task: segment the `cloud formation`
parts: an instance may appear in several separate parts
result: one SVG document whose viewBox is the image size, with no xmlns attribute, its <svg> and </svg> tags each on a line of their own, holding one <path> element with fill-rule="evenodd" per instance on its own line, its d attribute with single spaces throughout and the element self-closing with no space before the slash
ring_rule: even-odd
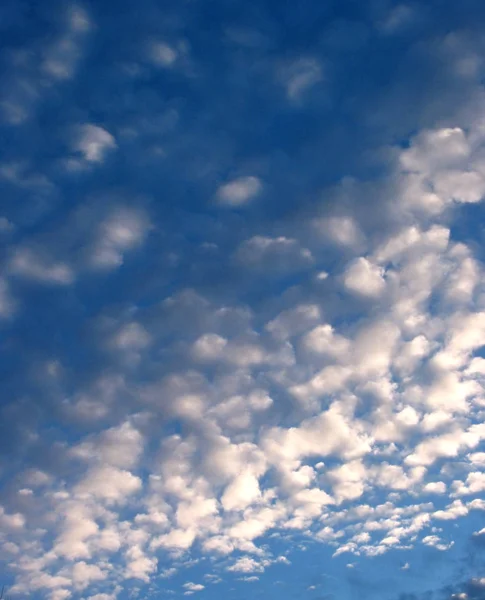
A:
<svg viewBox="0 0 485 600">
<path fill-rule="evenodd" d="M 25 48 L 9 40 L 2 100 L 7 155 L 0 165 L 0 183 L 6 200 L 1 209 L 0 325 L 3 340 L 0 421 L 0 552 L 12 594 L 52 600 L 119 600 L 134 597 L 247 594 L 248 585 L 270 595 L 330 598 L 420 598 L 425 592 L 469 600 L 483 595 L 483 512 L 485 508 L 484 344 L 485 330 L 482 200 L 485 193 L 482 41 L 478 7 L 469 18 L 409 5 L 372 5 L 351 17 L 315 6 L 243 7 L 237 16 L 216 1 L 213 14 L 178 3 L 161 11 L 149 3 L 111 15 L 93 4 L 69 6 L 61 15 L 50 1 L 47 13 L 9 17 Z M 51 35 L 28 37 L 46 21 Z M 394 51 L 402 58 L 400 70 L 389 62 Z"/>
</svg>

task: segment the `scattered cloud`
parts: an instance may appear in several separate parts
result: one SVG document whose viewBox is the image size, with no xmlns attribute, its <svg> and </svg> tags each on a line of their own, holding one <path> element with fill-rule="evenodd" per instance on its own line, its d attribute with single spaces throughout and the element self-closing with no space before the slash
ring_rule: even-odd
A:
<svg viewBox="0 0 485 600">
<path fill-rule="evenodd" d="M 261 180 L 255 176 L 241 176 L 220 186 L 217 191 L 216 196 L 218 204 L 229 207 L 241 207 L 253 201 L 261 192 L 263 188 Z"/>
<path fill-rule="evenodd" d="M 482 215 L 485 190 L 483 84 L 480 70 L 483 41 L 465 13 L 456 19 L 411 5 L 365 7 L 369 18 L 335 19 L 316 6 L 281 6 L 277 18 L 262 6 L 248 12 L 250 22 L 235 23 L 232 10 L 174 7 L 161 10 L 144 3 L 109 15 L 76 5 L 8 15 L 15 43 L 5 54 L 2 93 L 6 157 L 0 165 L 2 196 L 0 271 L 1 382 L 0 433 L 0 547 L 15 595 L 52 599 L 123 600 L 127 597 L 238 593 L 248 583 L 265 591 L 276 585 L 286 599 L 304 589 L 331 597 L 355 596 L 412 598 L 426 589 L 471 599 L 483 594 L 479 560 L 463 560 L 482 546 L 485 483 L 484 360 L 485 319 Z"/>
<path fill-rule="evenodd" d="M 99 126 L 91 124 L 85 124 L 80 126 L 72 144 L 72 149 L 81 154 L 83 159 L 89 163 L 102 163 L 109 151 L 115 149 L 117 146 L 115 139 L 108 131 Z"/>
</svg>

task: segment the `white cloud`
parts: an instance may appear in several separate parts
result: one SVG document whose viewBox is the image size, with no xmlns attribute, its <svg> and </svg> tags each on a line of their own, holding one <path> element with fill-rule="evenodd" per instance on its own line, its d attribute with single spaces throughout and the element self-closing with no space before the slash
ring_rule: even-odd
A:
<svg viewBox="0 0 485 600">
<path fill-rule="evenodd" d="M 92 468 L 80 482 L 76 487 L 76 492 L 84 496 L 92 496 L 109 503 L 114 502 L 125 502 L 128 496 L 141 490 L 142 486 L 142 482 L 140 478 L 125 470 L 106 465 Z"/>
<path fill-rule="evenodd" d="M 344 285 L 350 292 L 367 297 L 377 297 L 381 295 L 385 288 L 384 270 L 376 265 L 372 264 L 369 260 L 364 257 L 360 257 L 351 263 L 344 272 L 343 279 Z"/>
<path fill-rule="evenodd" d="M 302 340 L 302 344 L 306 349 L 318 354 L 325 354 L 331 357 L 342 358 L 350 351 L 350 341 L 341 335 L 336 334 L 334 330 L 330 324 L 324 324 L 316 327 L 304 336 Z"/>
<path fill-rule="evenodd" d="M 16 513 L 10 514 L 5 512 L 4 508 L 0 504 L 0 524 L 3 530 L 4 527 L 6 530 L 12 530 L 22 529 L 25 524 L 25 517 L 20 513 Z"/>
<path fill-rule="evenodd" d="M 442 494 L 446 493 L 447 488 L 445 483 L 443 482 L 429 482 L 423 487 L 423 491 L 426 493 L 437 494 Z"/>
<path fill-rule="evenodd" d="M 302 458 L 311 456 L 322 457 L 334 454 L 346 458 L 360 457 L 370 451 L 370 441 L 365 435 L 361 427 L 357 421 L 348 420 L 341 411 L 338 403 L 333 403 L 328 410 L 315 417 L 303 421 L 300 426 L 287 429 L 275 427 L 268 430 L 263 437 L 262 443 L 267 457 L 277 467 L 284 467 L 285 463 L 294 464 Z"/>
<path fill-rule="evenodd" d="M 464 203 L 475 203 L 480 201 L 483 197 L 485 193 L 485 179 L 482 174 L 475 171 L 469 171 L 450 170 L 437 174 L 434 179 L 434 184 L 436 192 L 447 202 L 454 201 Z"/>
<path fill-rule="evenodd" d="M 85 124 L 79 127 L 72 144 L 72 149 L 81 154 L 85 161 L 89 163 L 102 163 L 109 151 L 115 149 L 117 146 L 115 139 L 111 133 L 99 126 L 91 124 Z"/>
<path fill-rule="evenodd" d="M 226 511 L 237 510 L 243 510 L 250 504 L 258 500 L 261 496 L 258 479 L 250 470 L 247 470 L 236 477 L 225 490 L 221 500 L 222 505 Z"/>
<path fill-rule="evenodd" d="M 123 263 L 125 254 L 133 250 L 142 244 L 150 228 L 150 225 L 145 215 L 142 212 L 121 207 L 112 212 L 98 227 L 97 238 L 91 256 L 91 263 L 95 268 L 104 269 L 112 269 L 120 267 Z"/>
<path fill-rule="evenodd" d="M 221 358 L 227 343 L 226 339 L 216 334 L 212 334 L 205 334 L 196 340 L 191 349 L 192 355 L 198 360 L 207 361 L 216 360 Z"/>
<path fill-rule="evenodd" d="M 107 573 L 102 571 L 97 565 L 89 564 L 84 561 L 76 562 L 72 569 L 72 579 L 74 584 L 77 589 L 84 589 L 90 585 L 94 581 L 98 581 L 106 579 Z"/>
<path fill-rule="evenodd" d="M 313 225 L 322 237 L 324 242 L 328 240 L 335 244 L 343 246 L 354 247 L 362 243 L 364 238 L 363 234 L 354 218 L 346 215 L 341 217 L 336 217 L 320 218 L 313 221 Z"/>
<path fill-rule="evenodd" d="M 404 462 L 409 465 L 422 465 L 427 466 L 432 464 L 438 459 L 444 457 L 451 458 L 456 456 L 466 448 L 472 448 L 478 445 L 481 439 L 485 438 L 485 428 L 481 425 L 471 425 L 467 430 L 456 428 L 452 431 L 435 437 L 430 437 L 419 443 L 415 448 L 414 452 L 408 455 Z"/>
<path fill-rule="evenodd" d="M 454 520 L 460 517 L 468 514 L 468 509 L 460 500 L 456 500 L 443 510 L 439 510 L 433 513 L 433 518 L 441 520 Z"/>
<path fill-rule="evenodd" d="M 263 190 L 263 185 L 260 179 L 255 176 L 242 176 L 220 186 L 217 191 L 216 197 L 219 204 L 230 207 L 241 207 L 253 201 Z"/>
<path fill-rule="evenodd" d="M 89 462 L 98 462 L 121 468 L 128 468 L 133 467 L 137 463 L 143 448 L 143 438 L 137 429 L 136 430 L 130 422 L 126 422 L 119 426 L 111 428 L 103 432 L 98 436 L 87 440 L 72 448 L 70 452 L 73 456 L 80 458 Z"/>
<path fill-rule="evenodd" d="M 475 471 L 468 474 L 465 482 L 457 481 L 453 482 L 454 491 L 454 495 L 461 496 L 465 495 L 478 494 L 482 493 L 485 489 L 485 473 L 481 471 Z"/>
<path fill-rule="evenodd" d="M 120 320 L 107 318 L 97 342 L 108 362 L 73 385 L 68 368 L 51 370 L 49 388 L 73 427 L 92 427 L 90 436 L 50 447 L 58 477 L 30 469 L 21 474 L 14 496 L 19 508 L 0 508 L 0 525 L 8 539 L 7 551 L 17 557 L 22 591 L 49 590 L 59 598 L 81 590 L 87 599 L 112 600 L 118 593 L 95 593 L 107 582 L 133 578 L 149 584 L 157 575 L 157 554 L 166 555 L 161 578 L 197 561 L 201 547 L 216 568 L 225 565 L 233 573 L 260 573 L 274 564 L 288 565 L 286 556 L 274 558 L 268 551 L 269 535 L 289 540 L 294 533 L 332 545 L 336 555 L 347 552 L 370 557 L 418 543 L 444 550 L 450 547 L 440 529 L 485 505 L 477 496 L 485 490 L 482 416 L 484 359 L 477 356 L 485 336 L 482 265 L 468 244 L 453 241 L 452 215 L 439 213 L 452 202 L 477 202 L 482 194 L 481 172 L 471 134 L 460 128 L 422 132 L 399 154 L 397 170 L 389 174 L 393 194 L 392 225 L 374 229 L 365 218 L 344 216 L 287 223 L 284 236 L 267 230 L 244 241 L 234 253 L 246 279 L 257 271 L 255 297 L 274 272 L 293 275 L 250 308 L 242 304 L 244 296 L 236 285 L 237 307 L 204 299 L 199 291 L 173 292 L 164 301 L 152 280 L 147 283 L 149 305 L 129 306 Z M 102 213 L 87 251 L 93 268 L 114 269 L 144 241 L 151 226 L 144 212 L 124 207 Z M 14 275 L 65 285 L 75 280 L 72 267 L 28 246 L 14 250 L 5 277 L 5 291 L 15 287 Z M 216 194 L 219 203 L 241 207 L 263 191 L 257 177 L 243 177 L 223 184 Z M 313 63 L 299 63 L 286 82 L 290 98 L 299 100 L 322 75 Z M 91 131 L 79 149 L 87 162 L 100 162 L 115 140 Z M 158 46 L 159 65 L 167 68 L 179 60 L 178 49 Z M 298 236 L 311 222 L 325 238 L 305 247 Z M 333 261 L 323 240 L 344 256 L 331 274 Z M 184 595 L 204 590 L 202 583 L 184 583 Z M 130 367 L 138 356 L 136 375 Z M 218 294 L 208 280 L 209 294 Z"/>
<path fill-rule="evenodd" d="M 127 560 L 125 575 L 125 578 L 133 578 L 141 580 L 148 583 L 150 580 L 150 575 L 156 571 L 158 562 L 157 558 L 148 556 L 142 550 L 139 545 L 133 545 L 128 550 L 126 554 Z"/>
<path fill-rule="evenodd" d="M 477 465 L 477 466 L 481 467 L 485 466 L 485 452 L 475 452 L 477 453 L 472 453 L 467 456 L 467 457 L 473 465 Z"/>
<path fill-rule="evenodd" d="M 228 567 L 228 571 L 238 572 L 245 573 L 264 572 L 265 568 L 270 562 L 266 560 L 259 561 L 247 556 L 245 556 L 238 559 L 235 563 Z"/>
<path fill-rule="evenodd" d="M 431 536 L 426 536 L 422 539 L 422 543 L 426 545 L 434 547 L 439 550 L 442 551 L 448 550 L 454 543 L 454 542 L 447 543 L 443 542 L 439 536 L 433 535 L 429 535 Z"/>
<path fill-rule="evenodd" d="M 402 167 L 410 171 L 421 172 L 433 171 L 443 168 L 448 168 L 462 164 L 470 156 L 471 148 L 462 129 L 456 127 L 454 128 L 447 128 L 425 131 L 417 135 L 413 140 L 411 147 L 407 150 L 402 152 L 400 159 Z"/>
<path fill-rule="evenodd" d="M 12 274 L 45 283 L 57 285 L 68 285 L 74 282 L 75 275 L 72 269 L 68 264 L 51 260 L 33 249 L 25 248 L 18 248 L 13 254 L 9 266 L 9 270 Z"/>
<path fill-rule="evenodd" d="M 321 318 L 321 311 L 318 305 L 314 304 L 302 304 L 292 309 L 286 310 L 282 312 L 265 326 L 266 330 L 272 333 L 275 337 L 285 340 L 303 332 L 319 322 Z"/>
<path fill-rule="evenodd" d="M 201 584 L 197 584 L 192 582 L 188 582 L 184 584 L 183 585 L 183 586 L 186 590 L 194 592 L 199 591 L 205 589 L 205 586 Z"/>
</svg>

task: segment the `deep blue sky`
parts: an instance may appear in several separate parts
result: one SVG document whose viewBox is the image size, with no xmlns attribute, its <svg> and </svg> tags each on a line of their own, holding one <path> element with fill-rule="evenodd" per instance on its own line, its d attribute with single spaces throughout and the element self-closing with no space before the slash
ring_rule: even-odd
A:
<svg viewBox="0 0 485 600">
<path fill-rule="evenodd" d="M 0 577 L 16 598 L 94 600 L 195 597 L 210 600 L 272 597 L 317 600 L 483 600 L 485 596 L 485 356 L 484 215 L 485 177 L 485 5 L 478 0 L 417 2 L 184 0 L 160 2 L 36 2 L 5 0 L 0 9 Z"/>
</svg>

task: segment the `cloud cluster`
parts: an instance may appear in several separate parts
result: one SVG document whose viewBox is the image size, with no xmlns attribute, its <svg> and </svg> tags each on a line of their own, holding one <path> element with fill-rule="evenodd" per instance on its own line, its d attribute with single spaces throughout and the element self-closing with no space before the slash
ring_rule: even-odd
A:
<svg viewBox="0 0 485 600">
<path fill-rule="evenodd" d="M 177 119 L 191 121 L 191 102 L 206 103 L 199 81 L 214 76 L 177 29 L 177 19 L 167 17 L 163 30 L 141 40 L 135 64 L 122 55 L 116 67 L 131 82 L 110 116 L 103 109 L 103 94 L 93 95 L 93 107 L 68 110 L 64 133 L 57 135 L 55 158 L 36 165 L 17 159 L 1 165 L 1 182 L 14 194 L 27 194 L 35 206 L 29 220 L 20 209 L 0 218 L 0 234 L 8 241 L 0 259 L 0 319 L 6 333 L 5 365 L 14 373 L 6 379 L 0 441 L 11 457 L 0 464 L 0 551 L 15 579 L 11 592 L 51 599 L 116 600 L 132 588 L 202 596 L 223 580 L 255 582 L 267 572 L 290 565 L 296 544 L 323 544 L 335 561 L 371 558 L 414 549 L 446 555 L 461 545 L 450 526 L 475 519 L 485 508 L 484 396 L 485 274 L 479 244 L 459 227 L 485 196 L 483 109 L 472 103 L 452 120 L 418 127 L 403 145 L 379 147 L 374 154 L 386 154 L 378 180 L 363 175 L 327 185 L 318 165 L 314 173 L 299 165 L 292 180 L 284 150 L 266 159 L 221 139 L 216 153 L 196 125 L 185 131 Z M 265 46 L 266 34 L 225 28 L 230 58 L 257 65 L 246 71 L 273 100 L 273 129 L 294 128 L 290 145 L 297 146 L 305 105 L 312 116 L 312 96 L 327 87 L 333 66 L 316 56 L 253 60 Z M 84 9 L 72 6 L 57 38 L 42 48 L 39 59 L 17 56 L 20 67 L 2 103 L 8 127 L 24 127 L 47 95 L 74 78 L 95 27 Z M 414 22 L 414 10 L 404 6 L 377 19 L 374 34 L 388 39 Z M 180 92 L 160 118 L 159 98 L 143 89 L 147 81 L 154 90 L 161 80 Z M 353 38 L 341 22 L 339 42 L 327 31 L 318 45 L 345 55 Z M 310 203 L 298 195 L 289 208 L 285 201 L 300 180 L 324 182 Z M 135 120 L 132 96 L 139 88 L 145 117 Z M 478 596 L 484 581 L 476 579 L 462 598 Z M 247 141 L 249 124 L 233 125 L 231 130 Z M 206 574 L 195 571 L 182 581 L 183 569 L 202 565 Z M 213 109 L 219 120 L 226 115 L 218 97 Z M 135 157 L 134 140 L 151 149 Z M 226 154 L 243 164 L 227 169 Z M 317 145 L 301 150 L 307 162 Z M 473 541 L 483 537 L 483 529 L 474 527 Z"/>
<path fill-rule="evenodd" d="M 138 396 L 138 413 L 115 426 L 87 436 L 65 450 L 71 476 L 53 479 L 47 475 L 26 476 L 20 490 L 24 510 L 15 512 L 2 508 L 2 528 L 7 532 L 3 548 L 13 557 L 21 555 L 16 591 L 44 590 L 56 599 L 111 578 L 150 580 L 161 552 L 178 558 L 195 547 L 222 557 L 238 552 L 243 555 L 229 563 L 228 572 L 260 573 L 278 559 L 257 544 L 270 531 L 298 531 L 334 546 L 336 556 L 346 552 L 373 556 L 418 542 L 445 552 L 453 543 L 438 536 L 440 522 L 458 519 L 479 506 L 475 497 L 485 490 L 479 448 L 485 429 L 477 419 L 483 405 L 481 358 L 474 353 L 482 347 L 485 319 L 480 303 L 482 268 L 465 243 L 452 241 L 447 226 L 432 223 L 415 198 L 412 219 L 368 245 L 365 255 L 351 257 L 329 280 L 350 302 L 360 302 L 360 314 L 347 324 L 327 315 L 324 301 L 290 306 L 267 316 L 261 334 L 252 328 L 255 316 L 248 306 L 238 332 L 225 329 L 223 313 L 242 309 L 218 306 L 202 298 L 206 315 L 197 336 L 180 321 L 178 333 L 189 341 L 178 369 L 154 381 L 126 381 L 127 393 Z M 419 135 L 397 160 L 395 179 L 415 178 L 414 165 L 444 168 L 470 154 L 466 134 L 455 129 Z M 119 265 L 123 251 L 138 243 L 145 227 L 133 217 L 120 211 L 100 224 L 100 242 L 93 256 L 99 266 Z M 269 268 L 295 260 L 313 261 L 296 239 L 253 237 L 237 249 L 237 257 L 249 267 Z M 153 317 L 139 310 L 136 319 L 119 326 L 108 345 L 117 351 L 137 352 L 137 365 L 154 361 L 153 348 L 162 349 L 150 321 Z M 9 267 L 16 275 L 71 285 L 67 268 L 16 252 Z M 287 391 L 294 415 L 287 423 L 273 424 L 277 399 Z M 448 460 L 463 460 L 469 455 L 471 468 L 460 476 L 448 470 Z M 170 423 L 180 423 L 184 435 L 163 433 Z M 377 488 L 389 500 L 377 505 L 369 500 Z M 449 490 L 450 502 L 437 509 L 433 501 Z M 452 199 L 447 190 L 436 190 L 442 208 Z M 188 321 L 197 307 L 192 303 L 179 306 Z M 203 590 L 203 584 L 185 583 L 185 594 Z M 114 572 L 109 557 L 116 553 L 123 566 Z M 179 295 L 164 304 L 172 309 L 183 300 Z M 181 353 L 176 340 L 163 351 Z M 408 196 L 402 193 L 400 202 L 408 209 Z M 40 535 L 40 527 L 51 531 L 48 537 Z"/>
</svg>

